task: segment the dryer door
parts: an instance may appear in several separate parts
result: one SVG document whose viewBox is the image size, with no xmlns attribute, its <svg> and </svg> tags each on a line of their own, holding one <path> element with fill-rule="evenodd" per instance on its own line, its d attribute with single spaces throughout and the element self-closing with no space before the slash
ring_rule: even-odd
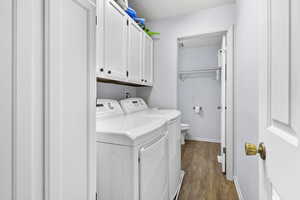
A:
<svg viewBox="0 0 300 200">
<path fill-rule="evenodd" d="M 167 138 L 168 137 L 164 136 L 146 146 L 140 149 L 140 155 L 140 196 L 140 200 L 168 200 L 168 169 L 167 142 Z"/>
</svg>

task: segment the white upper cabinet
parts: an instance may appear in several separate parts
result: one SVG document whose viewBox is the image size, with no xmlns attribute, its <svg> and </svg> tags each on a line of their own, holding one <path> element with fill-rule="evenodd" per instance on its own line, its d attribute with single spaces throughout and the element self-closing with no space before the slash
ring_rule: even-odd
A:
<svg viewBox="0 0 300 200">
<path fill-rule="evenodd" d="M 112 79 L 119 80 L 126 80 L 127 60 L 127 20 L 128 18 L 125 12 L 112 0 L 105 0 L 104 31 L 104 65 L 102 70 L 100 65 L 100 70 L 104 72 L 105 76 Z"/>
<path fill-rule="evenodd" d="M 143 65 L 142 80 L 145 86 L 146 85 L 152 86 L 153 82 L 153 42 L 152 38 L 145 34 L 143 38 Z"/>
<path fill-rule="evenodd" d="M 130 20 L 129 19 L 129 24 L 128 31 L 129 29 L 128 40 L 128 81 L 131 82 L 137 83 L 141 83 L 142 69 L 142 45 L 143 31 L 134 21 Z"/>
<path fill-rule="evenodd" d="M 130 18 L 124 10 L 113 0 L 97 0 L 97 57 L 97 77 L 98 77 L 107 81 L 117 81 L 130 84 L 151 86 L 153 83 L 153 43 L 152 38 L 145 33 L 134 20 Z"/>
</svg>

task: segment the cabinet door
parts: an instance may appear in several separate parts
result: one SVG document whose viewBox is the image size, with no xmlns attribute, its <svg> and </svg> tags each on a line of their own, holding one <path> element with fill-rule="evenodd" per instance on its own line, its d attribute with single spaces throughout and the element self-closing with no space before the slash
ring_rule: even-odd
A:
<svg viewBox="0 0 300 200">
<path fill-rule="evenodd" d="M 143 30 L 140 29 L 136 23 L 130 20 L 129 25 L 128 32 L 129 30 L 128 39 L 128 66 L 128 81 L 136 83 L 140 83 L 141 82 L 142 62 L 142 42 Z"/>
<path fill-rule="evenodd" d="M 105 54 L 104 58 L 105 68 L 104 67 L 105 72 L 105 76 L 112 79 L 121 80 L 126 80 L 127 58 L 127 16 L 119 6 L 112 0 L 106 0 L 105 7 L 105 25 L 104 27 L 105 31 L 104 35 L 105 45 Z"/>
<path fill-rule="evenodd" d="M 105 48 L 104 41 L 105 41 L 104 36 L 104 27 L 105 11 L 104 13 L 105 8 L 105 4 L 106 2 L 102 0 L 97 0 L 96 6 L 97 4 L 96 13 L 97 17 L 96 33 L 96 75 L 101 77 L 105 75 L 106 74 L 104 70 L 105 66 L 104 59 L 104 46 Z"/>
<path fill-rule="evenodd" d="M 152 85 L 153 83 L 153 40 L 149 36 L 145 34 L 144 37 L 144 48 L 143 46 L 144 51 L 144 55 L 143 70 L 143 77 L 145 85 Z"/>
<path fill-rule="evenodd" d="M 95 185 L 96 181 L 95 172 L 95 102 L 96 97 L 95 80 L 95 6 L 90 0 L 52 0 L 47 2 L 46 7 L 46 48 L 45 59 L 46 63 L 45 70 L 45 153 L 45 199 L 52 200 L 90 200 L 95 199 Z"/>
</svg>

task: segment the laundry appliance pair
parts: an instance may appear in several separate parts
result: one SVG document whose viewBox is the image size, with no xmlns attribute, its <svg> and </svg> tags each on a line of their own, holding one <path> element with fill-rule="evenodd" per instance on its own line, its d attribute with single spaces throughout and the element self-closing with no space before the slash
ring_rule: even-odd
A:
<svg viewBox="0 0 300 200">
<path fill-rule="evenodd" d="M 99 196 L 104 200 L 173 200 L 178 194 L 184 173 L 181 169 L 180 112 L 176 110 L 162 110 L 149 108 L 142 98 L 131 98 L 119 101 L 106 99 L 97 99 L 96 129 L 97 162 L 97 191 Z"/>
</svg>

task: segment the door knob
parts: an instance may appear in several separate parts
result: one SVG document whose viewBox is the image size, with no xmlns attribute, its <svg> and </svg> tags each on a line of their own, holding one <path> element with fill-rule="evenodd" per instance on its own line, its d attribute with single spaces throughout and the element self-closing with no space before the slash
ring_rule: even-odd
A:
<svg viewBox="0 0 300 200">
<path fill-rule="evenodd" d="M 245 152 L 247 156 L 253 156 L 259 154 L 262 160 L 266 160 L 266 149 L 264 143 L 260 143 L 258 149 L 257 146 L 255 144 L 245 143 Z"/>
</svg>

